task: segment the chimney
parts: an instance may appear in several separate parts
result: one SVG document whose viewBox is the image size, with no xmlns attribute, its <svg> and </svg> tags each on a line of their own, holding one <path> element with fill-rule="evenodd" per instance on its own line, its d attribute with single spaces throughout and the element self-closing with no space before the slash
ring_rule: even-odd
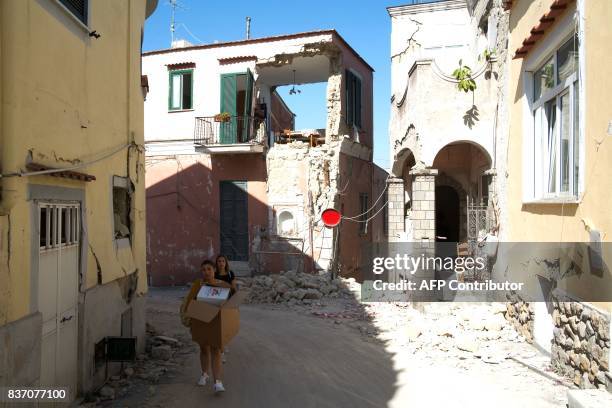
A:
<svg viewBox="0 0 612 408">
<path fill-rule="evenodd" d="M 247 16 L 246 19 L 246 39 L 249 40 L 251 38 L 250 34 L 250 30 L 251 18 Z"/>
</svg>

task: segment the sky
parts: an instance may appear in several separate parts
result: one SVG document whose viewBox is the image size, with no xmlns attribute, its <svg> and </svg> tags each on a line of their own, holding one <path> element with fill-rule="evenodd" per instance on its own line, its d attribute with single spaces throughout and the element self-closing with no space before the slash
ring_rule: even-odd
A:
<svg viewBox="0 0 612 408">
<path fill-rule="evenodd" d="M 374 161 L 383 168 L 390 168 L 388 126 L 390 103 L 390 19 L 386 10 L 387 6 L 403 4 L 408 1 L 348 0 L 324 0 L 294 1 L 286 0 L 244 1 L 178 0 L 180 5 L 176 12 L 176 38 L 185 39 L 195 44 L 231 41 L 245 39 L 245 17 L 251 16 L 251 37 L 255 38 L 315 30 L 334 29 L 375 69 L 374 76 Z M 298 86 L 302 93 L 288 96 L 288 88 L 278 90 L 296 116 L 296 128 L 319 128 L 325 126 L 325 84 Z M 145 23 L 144 51 L 169 48 L 171 40 L 170 32 L 171 10 L 168 0 L 159 0 L 158 7 Z"/>
</svg>

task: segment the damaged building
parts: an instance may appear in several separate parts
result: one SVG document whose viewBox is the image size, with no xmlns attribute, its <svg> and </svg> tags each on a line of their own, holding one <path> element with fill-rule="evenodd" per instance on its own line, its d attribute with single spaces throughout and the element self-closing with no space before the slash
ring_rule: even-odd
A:
<svg viewBox="0 0 612 408">
<path fill-rule="evenodd" d="M 198 276 L 200 263 L 219 254 L 227 255 L 238 276 L 291 270 L 311 272 L 328 269 L 349 276 L 359 276 L 359 248 L 383 228 L 383 222 L 368 219 L 375 214 L 369 209 L 385 184 L 373 182 L 375 178 L 384 180 L 387 174 L 372 163 L 372 84 L 373 70 L 335 30 L 327 30 L 194 46 L 182 43 L 178 47 L 143 53 L 143 70 L 150 88 L 145 105 L 145 129 L 147 173 L 147 246 L 149 278 L 152 285 L 176 285 L 188 283 Z M 298 86 L 326 82 L 326 119 L 315 129 L 295 129 L 295 115 L 276 89 L 282 86 Z M 321 222 L 321 212 L 329 207 L 339 210 L 347 217 L 338 228 L 328 229 Z"/>
<path fill-rule="evenodd" d="M 450 0 L 424 3 L 418 2 L 388 8 L 392 26 L 391 47 L 392 96 L 389 127 L 392 167 L 389 182 L 389 237 L 390 241 L 466 242 L 476 240 L 480 234 L 488 232 L 488 226 L 495 221 L 491 210 L 495 171 L 495 140 L 498 123 L 498 84 L 500 67 L 497 62 L 497 15 L 485 9 L 478 16 L 475 7 L 464 0 Z"/>
<path fill-rule="evenodd" d="M 416 0 L 405 5 L 388 8 L 392 26 L 391 45 L 392 90 L 390 128 L 392 167 L 389 189 L 388 229 L 390 241 L 459 242 L 456 256 L 462 256 L 462 244 L 486 246 L 491 253 L 491 274 L 494 279 L 505 279 L 509 268 L 529 289 L 529 300 L 514 293 L 501 300 L 508 300 L 506 317 L 522 336 L 550 355 L 551 367 L 581 388 L 605 388 L 610 386 L 612 286 L 610 237 L 612 222 L 608 199 L 610 188 L 609 136 L 612 132 L 605 77 L 610 55 L 600 52 L 609 45 L 611 9 L 606 2 L 582 0 L 452 0 L 423 2 Z"/>
<path fill-rule="evenodd" d="M 122 367 L 111 359 L 110 339 L 123 339 L 127 359 L 145 348 L 145 298 L 146 292 L 143 98 L 140 67 L 140 49 L 144 22 L 157 6 L 156 0 L 134 0 L 129 2 L 85 1 L 2 1 L 0 7 L 0 186 L 0 386 L 38 387 L 67 386 L 72 400 L 98 388 Z"/>
</svg>

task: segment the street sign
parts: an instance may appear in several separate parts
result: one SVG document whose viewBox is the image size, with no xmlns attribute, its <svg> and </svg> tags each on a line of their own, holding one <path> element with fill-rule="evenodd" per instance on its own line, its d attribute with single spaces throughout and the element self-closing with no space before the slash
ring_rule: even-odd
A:
<svg viewBox="0 0 612 408">
<path fill-rule="evenodd" d="M 325 226 L 331 228 L 336 226 L 340 223 L 341 219 L 341 215 L 339 211 L 330 208 L 323 211 L 321 215 L 321 218 Z"/>
</svg>

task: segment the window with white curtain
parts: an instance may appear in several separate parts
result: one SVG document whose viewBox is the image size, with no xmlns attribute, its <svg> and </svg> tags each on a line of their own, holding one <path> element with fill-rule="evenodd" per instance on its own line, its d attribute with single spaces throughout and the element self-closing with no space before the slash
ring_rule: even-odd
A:
<svg viewBox="0 0 612 408">
<path fill-rule="evenodd" d="M 578 36 L 574 35 L 558 47 L 553 54 L 533 73 L 533 83 L 534 149 L 534 172 L 539 184 L 535 186 L 536 198 L 578 197 L 579 178 L 582 171 L 579 154 L 581 146 L 579 127 L 579 77 Z"/>
</svg>

